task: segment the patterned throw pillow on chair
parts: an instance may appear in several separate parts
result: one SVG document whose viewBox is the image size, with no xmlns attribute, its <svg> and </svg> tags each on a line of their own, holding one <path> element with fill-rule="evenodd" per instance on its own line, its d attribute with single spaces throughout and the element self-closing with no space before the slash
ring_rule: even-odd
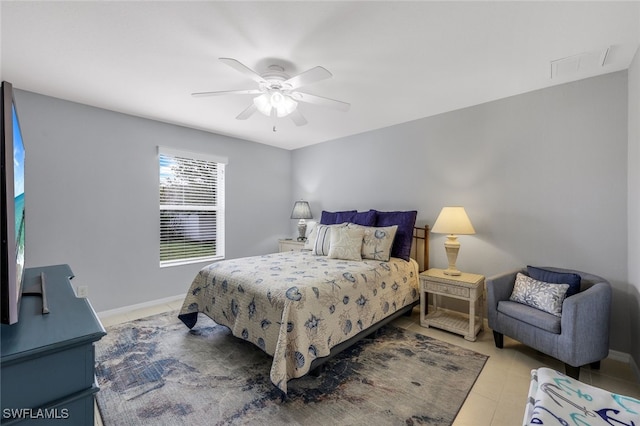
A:
<svg viewBox="0 0 640 426">
<path fill-rule="evenodd" d="M 560 317 L 562 310 L 562 305 L 569 287 L 569 284 L 552 284 L 536 280 L 521 273 L 517 273 L 513 291 L 510 297 L 511 301 L 521 303 L 554 315 Z"/>
</svg>

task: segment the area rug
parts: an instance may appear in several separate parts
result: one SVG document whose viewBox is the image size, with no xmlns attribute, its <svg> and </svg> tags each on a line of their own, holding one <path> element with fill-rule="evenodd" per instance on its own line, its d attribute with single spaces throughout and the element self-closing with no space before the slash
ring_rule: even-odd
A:
<svg viewBox="0 0 640 426">
<path fill-rule="evenodd" d="M 106 328 L 108 333 L 96 346 L 98 392 L 97 403 L 105 425 L 380 425 L 451 425 L 486 361 L 486 356 L 390 325 L 380 329 L 375 339 L 361 341 L 327 363 L 319 377 L 308 376 L 290 381 L 286 398 L 269 380 L 271 358 L 255 346 L 231 335 L 229 330 L 200 314 L 197 326 L 190 332 L 177 317 L 177 312 L 170 312 Z"/>
</svg>

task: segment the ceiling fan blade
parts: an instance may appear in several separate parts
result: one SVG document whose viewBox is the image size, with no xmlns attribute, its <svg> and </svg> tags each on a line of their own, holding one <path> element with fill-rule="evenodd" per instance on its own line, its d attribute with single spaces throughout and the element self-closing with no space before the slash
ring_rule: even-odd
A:
<svg viewBox="0 0 640 426">
<path fill-rule="evenodd" d="M 296 126 L 302 126 L 308 123 L 306 119 L 297 108 L 292 112 L 289 115 Z"/>
<path fill-rule="evenodd" d="M 288 85 L 293 89 L 303 86 L 308 85 L 332 77 L 332 75 L 329 71 L 324 68 L 320 66 L 317 66 L 286 80 L 283 82 L 283 86 Z"/>
<path fill-rule="evenodd" d="M 248 77 L 260 84 L 265 83 L 265 79 L 263 78 L 257 73 L 240 62 L 232 58 L 219 58 L 219 60 L 235 69 L 243 74 Z"/>
<path fill-rule="evenodd" d="M 340 101 L 328 98 L 301 92 L 294 92 L 290 94 L 295 100 L 318 105 L 334 108 L 343 111 L 348 111 L 350 108 L 350 104 L 345 102 Z"/>
<path fill-rule="evenodd" d="M 244 94 L 258 94 L 263 93 L 258 89 L 247 89 L 245 90 L 240 90 L 222 91 L 200 92 L 192 93 L 192 96 L 197 97 L 217 96 L 221 95 Z"/>
<path fill-rule="evenodd" d="M 245 120 L 247 119 L 257 111 L 257 109 L 254 103 L 251 103 L 248 107 L 237 116 L 236 119 L 241 120 Z"/>
</svg>

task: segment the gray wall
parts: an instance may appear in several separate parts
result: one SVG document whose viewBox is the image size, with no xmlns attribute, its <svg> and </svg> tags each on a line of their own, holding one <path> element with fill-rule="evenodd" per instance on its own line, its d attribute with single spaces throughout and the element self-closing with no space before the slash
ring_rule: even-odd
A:
<svg viewBox="0 0 640 426">
<path fill-rule="evenodd" d="M 628 248 L 629 286 L 630 333 L 628 337 L 631 345 L 630 352 L 634 360 L 636 368 L 640 368 L 640 244 L 640 48 L 636 53 L 635 57 L 628 72 L 628 90 L 629 102 L 628 107 L 629 135 L 628 156 L 629 160 L 628 165 L 628 201 L 629 205 L 628 216 L 628 226 L 629 244 Z M 640 375 L 640 371 L 636 372 Z"/>
<path fill-rule="evenodd" d="M 16 101 L 27 152 L 26 195 L 27 222 L 26 261 L 29 267 L 65 263 L 71 266 L 76 276 L 72 282 L 74 286 L 87 285 L 91 302 L 97 312 L 183 294 L 203 264 L 159 268 L 159 213 L 157 145 L 229 157 L 226 178 L 226 256 L 231 258 L 277 251 L 277 238 L 290 234 L 290 151 L 117 113 L 23 91 L 17 90 Z"/>
<path fill-rule="evenodd" d="M 457 264 L 459 269 L 488 276 L 528 264 L 566 267 L 590 272 L 608 278 L 614 286 L 614 311 L 611 337 L 613 349 L 629 353 L 629 326 L 627 264 L 627 76 L 625 71 L 554 87 L 296 150 L 292 158 L 292 197 L 309 199 L 315 216 L 322 210 L 359 209 L 418 209 L 418 224 L 433 224 L 441 208 L 448 205 L 464 205 L 478 234 L 471 236 L 460 236 L 461 248 Z M 446 267 L 444 236 L 431 234 L 431 263 L 432 267 Z"/>
</svg>

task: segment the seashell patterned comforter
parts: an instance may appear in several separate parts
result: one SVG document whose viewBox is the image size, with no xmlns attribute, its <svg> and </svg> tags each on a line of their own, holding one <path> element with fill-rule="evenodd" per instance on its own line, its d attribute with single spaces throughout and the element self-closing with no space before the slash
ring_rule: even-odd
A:
<svg viewBox="0 0 640 426">
<path fill-rule="evenodd" d="M 194 279 L 179 314 L 179 318 L 190 328 L 196 325 L 198 313 L 204 313 L 217 323 L 229 327 L 233 335 L 251 342 L 273 357 L 270 380 L 286 394 L 288 380 L 306 375 L 314 359 L 327 356 L 332 347 L 352 337 L 405 306 L 419 300 L 418 281 L 418 266 L 416 262 L 393 258 L 388 262 L 373 260 L 352 261 L 326 258 L 304 251 L 272 254 L 217 262 L 203 268 Z"/>
</svg>

